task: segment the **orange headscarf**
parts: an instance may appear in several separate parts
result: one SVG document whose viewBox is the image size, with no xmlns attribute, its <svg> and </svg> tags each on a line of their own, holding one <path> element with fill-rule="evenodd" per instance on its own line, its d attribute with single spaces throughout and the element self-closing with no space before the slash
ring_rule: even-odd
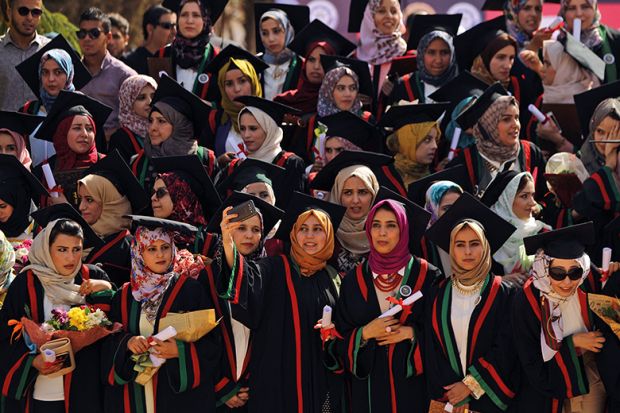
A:
<svg viewBox="0 0 620 413">
<path fill-rule="evenodd" d="M 291 255 L 295 262 L 299 265 L 302 275 L 309 276 L 326 267 L 328 259 L 332 257 L 334 249 L 334 234 L 333 227 L 328 215 L 322 210 L 311 209 L 299 215 L 295 224 L 292 229 L 290 234 L 291 246 Z M 303 248 L 297 241 L 297 233 L 301 227 L 311 215 L 315 216 L 326 234 L 326 242 L 323 248 L 316 253 L 311 255 L 305 252 Z"/>
</svg>

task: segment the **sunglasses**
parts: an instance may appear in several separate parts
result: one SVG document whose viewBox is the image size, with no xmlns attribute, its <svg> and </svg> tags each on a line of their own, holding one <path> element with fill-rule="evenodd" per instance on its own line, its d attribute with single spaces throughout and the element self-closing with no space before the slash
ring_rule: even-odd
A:
<svg viewBox="0 0 620 413">
<path fill-rule="evenodd" d="M 81 40 L 85 39 L 87 35 L 93 40 L 99 38 L 102 32 L 103 31 L 98 28 L 94 28 L 89 30 L 81 29 L 77 31 L 76 32 L 77 38 Z"/>
<path fill-rule="evenodd" d="M 176 27 L 176 23 L 170 22 L 159 22 L 158 25 L 159 26 L 166 30 L 168 30 L 172 29 Z"/>
<path fill-rule="evenodd" d="M 154 196 L 158 199 L 161 199 L 168 194 L 169 194 L 169 192 L 165 187 L 161 187 L 157 189 L 152 191 L 151 196 L 155 195 Z"/>
<path fill-rule="evenodd" d="M 38 8 L 28 9 L 30 8 L 23 6 L 25 7 L 19 7 L 17 10 L 19 15 L 24 17 L 30 14 L 34 17 L 39 17 L 43 14 L 43 10 Z"/>
<path fill-rule="evenodd" d="M 559 267 L 550 267 L 549 270 L 549 276 L 556 281 L 562 281 L 568 276 L 570 280 L 575 281 L 579 280 L 582 276 L 584 271 L 581 267 L 573 267 L 567 271 L 563 268 Z"/>
</svg>

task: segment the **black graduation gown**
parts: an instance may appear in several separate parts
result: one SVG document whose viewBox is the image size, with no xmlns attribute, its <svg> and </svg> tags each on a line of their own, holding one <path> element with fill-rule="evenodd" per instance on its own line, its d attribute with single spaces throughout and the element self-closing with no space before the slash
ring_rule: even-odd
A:
<svg viewBox="0 0 620 413">
<path fill-rule="evenodd" d="M 110 279 L 116 286 L 120 286 L 129 280 L 131 268 L 130 246 L 132 237 L 128 230 L 124 230 L 108 236 L 104 238 L 104 245 L 99 248 L 94 248 L 89 254 L 84 261 L 87 264 L 91 264 L 99 266 L 104 270 Z"/>
<path fill-rule="evenodd" d="M 418 412 L 427 412 L 429 403 L 424 376 L 428 371 L 423 365 L 421 352 L 424 345 L 424 298 L 415 302 L 412 308 L 412 313 L 400 323 L 414 328 L 414 341 L 406 340 L 396 344 L 382 347 L 373 339 L 362 345 L 362 327 L 379 316 L 381 311 L 374 285 L 372 272 L 367 263 L 363 263 L 347 274 L 342 283 L 341 293 L 335 313 L 335 325 L 344 340 L 338 340 L 338 354 L 342 360 L 347 371 L 351 373 L 351 412 L 386 412 L 394 413 L 407 411 Z M 413 257 L 409 262 L 401 285 L 409 285 L 413 292 L 422 291 L 425 297 L 433 282 L 440 277 L 440 272 L 424 260 Z M 401 312 L 398 316 L 403 317 L 405 313 Z"/>
<path fill-rule="evenodd" d="M 194 343 L 177 342 L 179 353 L 179 358 L 167 360 L 153 378 L 156 411 L 161 413 L 194 412 L 215 412 L 215 404 L 213 374 L 219 358 L 219 335 L 216 328 Z M 127 341 L 134 336 L 141 335 L 139 328 L 141 305 L 133 298 L 130 284 L 126 283 L 114 296 L 110 313 L 111 320 L 122 323 L 124 331 L 106 340 L 103 347 L 102 376 L 105 383 L 105 412 L 145 412 L 144 387 L 134 382 L 137 374 L 134 370 L 135 363 L 130 358 L 132 354 L 127 348 Z M 181 274 L 173 279 L 165 293 L 154 324 L 154 333 L 159 332 L 159 320 L 169 312 L 176 313 L 195 311 L 213 307 L 199 282 Z"/>
<path fill-rule="evenodd" d="M 540 219 L 545 223 L 549 225 L 554 229 L 559 229 L 579 223 L 579 220 L 575 221 L 572 214 L 573 208 L 569 208 L 564 205 L 554 193 L 548 192 L 543 198 L 540 203 L 543 207 Z"/>
<path fill-rule="evenodd" d="M 605 79 L 604 83 L 610 83 L 620 79 L 620 32 L 606 25 L 601 24 L 599 27 L 599 32 L 604 42 L 595 50 L 595 53 L 605 61 L 606 65 Z"/>
<path fill-rule="evenodd" d="M 534 287 L 532 277 L 525 284 L 522 290 L 516 293 L 511 317 L 514 334 L 514 342 L 521 365 L 523 377 L 516 401 L 516 412 L 522 412 L 561 413 L 565 399 L 589 393 L 589 385 L 585 372 L 584 363 L 573 344 L 572 336 L 564 337 L 561 347 L 552 360 L 544 363 L 541 351 L 541 311 L 540 291 Z M 582 315 L 588 331 L 594 331 L 594 320 L 587 303 L 587 294 L 580 288 L 578 291 Z"/>
<path fill-rule="evenodd" d="M 508 90 L 519 102 L 521 130 L 520 135 L 522 139 L 526 137 L 527 133 L 527 125 L 531 117 L 528 107 L 531 104 L 535 104 L 538 98 L 543 92 L 543 87 L 541 79 L 537 73 L 526 67 L 518 56 L 515 59 L 511 72 L 511 77 Z"/>
<path fill-rule="evenodd" d="M 37 354 L 31 354 L 22 336 L 12 340 L 13 327 L 6 324 L 11 320 L 19 320 L 24 316 L 40 324 L 48 319 L 44 313 L 44 289 L 37 276 L 30 271 L 19 273 L 9 288 L 0 316 L 0 377 L 2 383 L 2 393 L 0 401 L 1 412 L 24 412 L 32 402 L 35 381 L 39 373 L 31 364 Z M 102 384 L 97 373 L 100 369 L 100 355 L 102 344 L 101 340 L 75 353 L 75 370 L 63 376 L 65 393 L 65 407 L 67 413 L 81 413 L 85 412 L 96 413 L 103 412 L 103 397 Z M 109 280 L 105 272 L 95 266 L 88 265 L 82 267 L 75 278 L 75 284 L 81 284 L 83 279 L 98 279 Z M 109 308 L 104 304 L 100 308 L 106 312 Z M 91 302 L 93 296 L 87 297 L 87 302 Z M 95 295 L 105 296 L 105 291 Z"/>
<path fill-rule="evenodd" d="M 324 269 L 308 277 L 302 276 L 296 263 L 285 255 L 261 260 L 255 263 L 246 261 L 238 254 L 231 272 L 228 268 L 222 275 L 223 297 L 230 301 L 233 317 L 252 329 L 254 353 L 250 363 L 250 383 L 251 393 L 248 405 L 249 412 L 292 413 L 312 413 L 324 411 L 337 411 L 332 406 L 341 399 L 341 394 L 331 394 L 333 388 L 339 388 L 337 379 L 323 364 L 322 342 L 318 331 L 314 329 L 315 323 L 322 317 L 323 307 L 328 304 L 334 309 L 338 293 L 335 280 L 339 278 L 333 269 Z"/>
<path fill-rule="evenodd" d="M 608 412 L 620 412 L 620 369 L 617 367 L 620 359 L 620 340 L 613 332 L 610 327 L 597 317 L 595 316 L 597 320 L 597 325 L 603 333 L 606 340 L 600 353 L 598 353 L 596 358 L 598 370 L 606 390 L 608 397 Z"/>
<path fill-rule="evenodd" d="M 472 313 L 468 328 L 467 371 L 463 372 L 451 320 L 452 292 L 453 288 L 450 280 L 445 280 L 434 289 L 426 302 L 425 328 L 426 338 L 424 363 L 429 367 L 426 371 L 429 395 L 433 400 L 442 400 L 445 391 L 444 386 L 460 381 L 467 375 L 472 375 L 486 393 L 477 401 L 471 396 L 468 401 L 470 409 L 484 413 L 505 411 L 510 405 L 518 387 L 519 368 L 513 344 L 513 334 L 510 322 L 510 309 L 512 301 L 512 289 L 498 276 L 488 275 L 481 292 L 480 301 Z"/>
<path fill-rule="evenodd" d="M 124 160 L 128 165 L 130 162 L 132 157 L 137 154 L 143 149 L 144 137 L 137 134 L 125 127 L 121 127 L 111 135 L 108 147 L 108 152 L 110 153 L 117 149 Z"/>
</svg>

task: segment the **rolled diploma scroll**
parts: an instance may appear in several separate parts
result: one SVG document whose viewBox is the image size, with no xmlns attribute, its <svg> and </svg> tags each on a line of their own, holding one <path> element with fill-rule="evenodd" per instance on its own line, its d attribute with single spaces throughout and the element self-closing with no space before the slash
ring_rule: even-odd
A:
<svg viewBox="0 0 620 413">
<path fill-rule="evenodd" d="M 42 170 L 44 174 L 46 182 L 47 182 L 48 188 L 52 189 L 52 188 L 56 187 L 56 182 L 50 167 L 48 163 L 44 163 L 43 165 L 42 163 Z M 59 196 L 57 192 L 56 193 L 55 191 L 50 193 L 51 196 L 55 198 Z"/>
<path fill-rule="evenodd" d="M 323 309 L 323 311 L 321 323 L 322 328 L 326 328 L 327 326 L 331 325 L 332 321 L 332 309 L 329 305 L 325 305 Z"/>
<path fill-rule="evenodd" d="M 148 339 L 150 345 L 154 345 L 154 341 L 151 339 L 156 338 L 162 341 L 165 341 L 176 336 L 177 332 L 175 328 L 171 326 L 169 326 L 157 334 L 153 336 Z M 151 354 L 149 356 L 152 363 L 154 367 L 158 367 L 162 365 L 167 359 L 160 358 L 155 355 Z"/>
<path fill-rule="evenodd" d="M 531 104 L 527 107 L 531 114 L 536 117 L 538 121 L 542 123 L 543 124 L 547 122 L 548 118 L 548 117 L 539 110 L 535 105 Z"/>
<path fill-rule="evenodd" d="M 582 22 L 581 19 L 575 18 L 573 21 L 573 31 L 572 35 L 579 41 L 581 41 L 580 37 L 581 33 Z"/>
<path fill-rule="evenodd" d="M 449 154 L 448 152 L 448 160 L 451 161 L 454 157 L 454 152 L 456 149 L 458 145 L 460 138 L 461 132 L 462 132 L 461 128 L 456 127 L 454 131 L 451 142 Z"/>
<path fill-rule="evenodd" d="M 41 352 L 43 359 L 46 363 L 54 363 L 56 359 L 56 355 L 53 349 L 46 349 L 44 350 Z"/>
<path fill-rule="evenodd" d="M 378 317 L 379 318 L 384 318 L 396 315 L 398 313 L 402 310 L 402 306 L 400 305 L 395 305 L 395 306 L 389 309 Z M 415 292 L 415 293 L 403 300 L 403 304 L 407 305 L 411 305 L 416 301 L 422 297 L 422 292 L 420 291 Z"/>
<path fill-rule="evenodd" d="M 561 16 L 557 16 L 548 26 L 548 29 L 555 30 L 556 30 L 558 25 L 559 25 L 563 22 L 563 18 Z"/>
<path fill-rule="evenodd" d="M 605 247 L 604 249 L 603 247 L 602 262 L 602 270 L 605 277 L 604 276 L 603 287 L 604 287 L 608 279 L 609 275 L 609 265 L 611 261 L 612 252 L 612 248 Z"/>
</svg>

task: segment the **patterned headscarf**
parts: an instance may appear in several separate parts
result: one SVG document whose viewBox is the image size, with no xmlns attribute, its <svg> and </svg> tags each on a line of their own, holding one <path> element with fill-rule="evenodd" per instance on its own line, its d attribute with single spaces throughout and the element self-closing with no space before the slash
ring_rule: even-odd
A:
<svg viewBox="0 0 620 413">
<path fill-rule="evenodd" d="M 370 242 L 370 252 L 368 262 L 370 267 L 373 272 L 381 275 L 396 273 L 408 263 L 411 258 L 411 254 L 409 250 L 409 224 L 405 209 L 403 205 L 393 200 L 387 199 L 379 202 L 372 208 L 368 215 L 366 222 L 366 234 Z M 395 214 L 400 233 L 399 241 L 393 250 L 387 255 L 380 254 L 373 246 L 371 233 L 372 223 L 377 212 L 377 210 L 386 206 Z"/>
<path fill-rule="evenodd" d="M 241 107 L 239 107 L 238 103 L 229 99 L 226 93 L 225 88 L 226 72 L 236 69 L 240 70 L 251 82 L 251 96 L 262 97 L 263 93 L 262 86 L 257 73 L 253 65 L 246 60 L 231 58 L 228 62 L 221 67 L 218 73 L 218 86 L 222 97 L 221 100 L 221 104 L 225 114 L 224 122 L 231 120 L 235 131 L 239 133 L 238 117 Z"/>
<path fill-rule="evenodd" d="M 450 234 L 450 258 L 453 277 L 460 282 L 466 285 L 472 285 L 484 278 L 489 274 L 492 265 L 491 248 L 486 236 L 483 228 L 476 221 L 466 220 L 455 225 Z M 465 228 L 469 228 L 475 232 L 481 244 L 483 250 L 483 254 L 480 261 L 475 268 L 468 270 L 459 265 L 454 257 L 455 239 L 457 234 Z"/>
<path fill-rule="evenodd" d="M 157 175 L 157 179 L 162 179 L 164 182 L 172 200 L 174 207 L 172 212 L 168 219 L 185 223 L 200 227 L 207 224 L 201 202 L 192 190 L 187 178 L 180 173 L 176 172 L 170 172 Z"/>
<path fill-rule="evenodd" d="M 126 79 L 122 84 L 119 91 L 119 121 L 121 126 L 127 128 L 134 133 L 141 137 L 145 137 L 148 131 L 149 122 L 148 119 L 137 115 L 133 110 L 133 106 L 136 100 L 143 88 L 149 85 L 157 90 L 157 84 L 155 80 L 149 76 L 143 75 L 133 75 Z"/>
<path fill-rule="evenodd" d="M 172 106 L 174 103 L 174 99 L 161 100 L 155 103 L 152 110 L 160 113 L 173 126 L 172 135 L 158 146 L 153 146 L 147 133 L 144 145 L 145 154 L 149 157 L 180 156 L 184 155 L 197 154 L 198 146 L 195 136 L 193 122 Z"/>
<path fill-rule="evenodd" d="M 7 285 L 10 280 L 12 270 L 15 264 L 16 258 L 15 250 L 2 231 L 0 231 L 0 292 L 5 289 Z"/>
<path fill-rule="evenodd" d="M 181 0 L 179 6 L 179 13 L 187 3 L 193 2 L 199 5 L 203 23 L 203 30 L 199 35 L 191 39 L 184 37 L 178 29 L 177 30 L 175 38 L 172 43 L 172 51 L 175 61 L 181 68 L 185 69 L 199 65 L 204 56 L 205 50 L 209 42 L 212 26 L 208 11 L 203 6 L 203 2 L 198 0 Z"/>
<path fill-rule="evenodd" d="M 55 169 L 58 171 L 63 171 L 82 168 L 86 168 L 96 163 L 99 158 L 94 138 L 91 145 L 85 154 L 79 154 L 73 151 L 68 145 L 67 136 L 69 132 L 75 116 L 86 116 L 92 126 L 94 135 L 96 136 L 96 125 L 91 114 L 82 107 L 76 107 L 81 108 L 78 113 L 73 113 L 64 118 L 58 125 L 53 136 L 53 143 L 56 154 L 56 162 Z"/>
<path fill-rule="evenodd" d="M 500 141 L 498 129 L 499 122 L 502 116 L 511 105 L 518 109 L 518 103 L 513 96 L 502 96 L 492 103 L 474 126 L 473 133 L 476 143 L 477 149 L 488 158 L 494 161 L 502 163 L 509 160 L 516 158 L 520 147 L 518 139 L 512 147 L 504 146 Z"/>
<path fill-rule="evenodd" d="M 10 135 L 13 139 L 16 147 L 17 157 L 22 164 L 29 170 L 31 169 L 32 160 L 31 160 L 29 152 L 27 148 L 25 139 L 22 135 L 18 133 L 5 128 L 0 128 L 0 133 L 5 133 Z"/>
<path fill-rule="evenodd" d="M 425 199 L 425 210 L 431 213 L 431 219 L 429 220 L 428 227 L 435 223 L 439 218 L 439 210 L 440 204 L 444 196 L 449 192 L 455 192 L 461 194 L 464 192 L 461 186 L 451 181 L 443 180 L 433 183 L 426 192 Z"/>
<path fill-rule="evenodd" d="M 272 54 L 266 47 L 262 59 L 269 64 L 281 64 L 290 60 L 294 57 L 294 52 L 287 48 L 287 47 L 295 36 L 295 31 L 291 23 L 287 14 L 283 11 L 279 9 L 271 9 L 263 14 L 260 19 L 260 25 L 267 19 L 272 19 L 278 23 L 281 26 L 285 33 L 285 47 L 277 56 Z"/>
<path fill-rule="evenodd" d="M 317 108 L 319 117 L 325 117 L 342 111 L 336 106 L 333 94 L 337 83 L 343 76 L 350 76 L 354 81 L 358 89 L 358 93 L 350 110 L 353 114 L 361 115 L 362 103 L 359 94 L 359 77 L 354 71 L 347 67 L 337 67 L 326 73 L 320 88 Z"/>
<path fill-rule="evenodd" d="M 517 42 L 519 50 L 523 48 L 531 39 L 531 34 L 527 33 L 519 24 L 518 15 L 525 5 L 527 4 L 528 0 L 510 0 L 505 2 L 504 7 L 504 14 L 506 18 L 506 24 L 508 32 Z M 542 6 L 543 1 L 539 0 Z"/>
<path fill-rule="evenodd" d="M 43 54 L 41 58 L 39 68 L 40 90 L 40 97 L 44 107 L 45 107 L 48 112 L 50 111 L 57 97 L 58 96 L 51 96 L 43 87 L 42 80 L 42 72 L 43 66 L 47 61 L 51 59 L 55 61 L 63 72 L 66 74 L 67 78 L 63 90 L 74 92 L 76 87 L 73 85 L 74 73 L 74 68 L 72 60 L 69 54 L 65 50 L 59 49 L 52 49 Z"/>
<path fill-rule="evenodd" d="M 328 214 L 320 210 L 314 209 L 310 209 L 299 215 L 290 233 L 291 248 L 290 253 L 294 261 L 299 265 L 302 275 L 306 276 L 310 276 L 326 267 L 328 259 L 332 257 L 334 250 L 334 232 L 332 224 Z M 318 221 L 326 235 L 326 241 L 324 247 L 319 251 L 312 255 L 308 254 L 297 240 L 297 233 L 303 224 L 308 220 L 310 216 L 314 216 Z"/>
<path fill-rule="evenodd" d="M 360 43 L 357 49 L 357 58 L 367 62 L 372 65 L 380 65 L 384 63 L 389 62 L 394 58 L 402 55 L 406 52 L 407 44 L 402 35 L 406 30 L 403 20 L 402 12 L 399 6 L 399 18 L 400 24 L 393 33 L 386 35 L 380 32 L 376 27 L 374 21 L 374 16 L 376 12 L 381 6 L 382 0 L 369 0 L 364 12 L 363 18 L 360 31 Z"/>
<path fill-rule="evenodd" d="M 417 52 L 417 63 L 419 76 L 422 81 L 437 87 L 444 85 L 458 75 L 458 68 L 456 59 L 455 48 L 453 42 L 453 36 L 441 30 L 435 30 L 423 36 L 418 45 Z M 437 76 L 431 75 L 424 64 L 424 56 L 429 45 L 436 39 L 442 39 L 448 46 L 451 54 L 449 67 L 444 72 Z"/>
<path fill-rule="evenodd" d="M 598 8 L 598 0 L 586 0 L 589 5 L 592 6 L 595 12 L 595 16 L 591 25 L 587 30 L 582 27 L 581 34 L 581 42 L 591 49 L 595 49 L 602 44 L 603 40 L 598 29 L 600 26 L 601 14 Z M 558 15 L 562 17 L 566 22 L 566 12 L 570 4 L 571 0 L 562 0 Z M 560 31 L 560 34 L 558 38 L 563 40 L 566 36 L 564 31 Z"/>
</svg>

